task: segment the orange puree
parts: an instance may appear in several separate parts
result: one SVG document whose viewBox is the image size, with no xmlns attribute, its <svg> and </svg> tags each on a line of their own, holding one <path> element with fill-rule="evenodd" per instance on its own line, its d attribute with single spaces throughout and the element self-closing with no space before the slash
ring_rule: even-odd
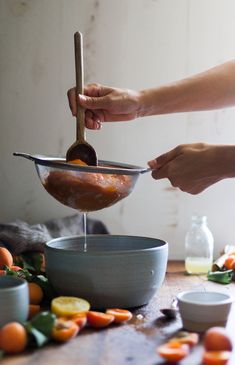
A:
<svg viewBox="0 0 235 365">
<path fill-rule="evenodd" d="M 114 204 L 128 195 L 132 188 L 132 180 L 131 176 L 127 175 L 107 174 L 86 172 L 82 171 L 58 170 L 51 170 L 48 174 L 44 182 L 44 187 L 52 196 L 65 205 L 84 212 L 99 210 Z M 80 160 L 75 160 L 68 163 L 80 163 Z"/>
<path fill-rule="evenodd" d="M 83 161 L 79 159 L 75 159 L 75 160 L 68 161 L 68 163 L 72 164 L 76 164 L 84 166 L 86 165 L 87 167 L 87 164 Z"/>
</svg>

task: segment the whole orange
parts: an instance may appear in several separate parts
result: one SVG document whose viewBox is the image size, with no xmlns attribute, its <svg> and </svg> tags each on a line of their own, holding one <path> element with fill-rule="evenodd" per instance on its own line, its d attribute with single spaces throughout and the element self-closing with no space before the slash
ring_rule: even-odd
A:
<svg viewBox="0 0 235 365">
<path fill-rule="evenodd" d="M 41 309 L 41 308 L 39 304 L 29 304 L 29 306 L 28 319 L 29 319 L 33 318 L 36 314 L 40 313 Z"/>
<path fill-rule="evenodd" d="M 221 327 L 211 327 L 211 328 L 207 330 L 204 336 L 203 343 L 204 341 L 204 346 L 207 351 L 232 351 L 232 342 L 228 334 L 227 333 L 225 328 Z"/>
<path fill-rule="evenodd" d="M 231 270 L 235 262 L 235 255 L 229 255 L 226 259 L 224 263 L 224 265 L 227 270 Z"/>
<path fill-rule="evenodd" d="M 13 264 L 13 258 L 10 252 L 10 251 L 3 247 L 0 247 L 0 269 L 3 269 L 5 265 L 6 266 L 11 267 Z"/>
<path fill-rule="evenodd" d="M 37 284 L 33 282 L 29 282 L 28 284 L 29 292 L 29 298 L 30 304 L 40 304 L 43 298 L 43 292 L 40 286 Z"/>
<path fill-rule="evenodd" d="M 16 322 L 11 322 L 2 327 L 1 331 L 0 342 L 0 348 L 7 353 L 18 353 L 22 352 L 26 348 L 27 342 L 27 333 L 24 327 L 20 323 Z"/>
</svg>

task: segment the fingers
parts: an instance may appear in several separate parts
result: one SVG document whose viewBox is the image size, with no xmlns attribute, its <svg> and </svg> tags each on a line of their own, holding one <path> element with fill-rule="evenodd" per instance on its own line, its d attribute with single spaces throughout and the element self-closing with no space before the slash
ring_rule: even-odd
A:
<svg viewBox="0 0 235 365">
<path fill-rule="evenodd" d="M 173 187 L 177 187 L 181 188 L 181 182 L 182 184 L 181 178 L 182 172 L 180 175 L 179 172 L 178 165 L 179 165 L 181 157 L 187 147 L 186 145 L 180 145 L 166 153 L 163 154 L 159 156 L 155 159 L 148 162 L 148 165 L 151 167 L 152 171 L 152 177 L 157 180 L 167 178 L 170 182 Z"/>
<path fill-rule="evenodd" d="M 89 129 L 101 129 L 102 125 L 101 123 L 104 121 L 104 116 L 101 110 L 96 110 L 92 111 L 91 109 L 93 108 L 89 108 L 90 110 L 86 110 L 85 113 L 85 119 L 86 127 Z M 76 88 L 70 88 L 67 93 L 68 97 L 69 105 L 73 116 L 77 116 L 77 111 Z M 87 105 L 94 105 L 94 99 L 99 99 L 91 97 L 93 98 L 88 97 L 88 101 L 84 95 L 79 95 L 78 97 L 78 101 L 80 105 L 87 109 Z M 95 92 L 91 87 L 91 94 L 97 95 L 97 89 Z"/>
<path fill-rule="evenodd" d="M 183 152 L 184 145 L 180 145 L 170 151 L 159 156 L 155 159 L 148 162 L 148 164 L 153 170 L 156 169 L 157 169 L 163 166 L 175 158 Z"/>
<path fill-rule="evenodd" d="M 91 83 L 93 84 L 89 84 L 84 87 L 84 95 L 86 95 L 92 97 L 99 97 L 104 96 L 108 94 L 114 90 L 114 88 L 112 88 L 95 83 Z"/>
<path fill-rule="evenodd" d="M 178 188 L 183 191 L 190 193 L 192 193 L 191 191 L 191 187 L 186 185 L 185 184 L 184 179 L 182 180 L 176 173 L 176 175 L 171 171 L 172 169 L 171 162 L 169 162 L 169 163 L 158 169 L 153 170 L 152 173 L 152 177 L 156 180 L 158 180 L 166 178 L 168 179 L 172 187 L 177 188 Z"/>
<path fill-rule="evenodd" d="M 85 93 L 89 93 L 89 97 L 88 95 L 79 94 L 78 96 L 78 100 L 77 101 L 76 89 L 75 87 L 68 90 L 67 94 L 70 108 L 73 116 L 76 116 L 77 112 L 77 102 L 85 109 L 89 109 L 93 110 L 107 108 L 110 103 L 109 97 L 105 96 L 108 92 L 109 88 L 105 88 L 107 89 L 106 94 L 103 90 L 102 92 L 102 88 L 101 86 L 96 84 L 86 86 L 84 91 Z"/>
<path fill-rule="evenodd" d="M 109 99 L 107 96 L 99 97 L 92 97 L 84 95 L 79 94 L 79 102 L 82 107 L 86 109 L 104 109 L 108 108 L 109 104 Z"/>
<path fill-rule="evenodd" d="M 100 96 L 100 85 L 94 83 L 92 84 L 85 85 L 84 90 L 84 94 L 88 96 L 95 97 Z"/>
<path fill-rule="evenodd" d="M 98 130 L 101 129 L 102 125 L 102 123 L 100 119 L 96 114 L 89 110 L 86 110 L 85 113 L 85 123 L 87 128 L 95 130 L 94 129 Z"/>
<path fill-rule="evenodd" d="M 81 106 L 86 109 L 96 109 L 105 108 L 107 105 L 107 98 L 103 97 L 92 97 L 84 95 L 79 94 L 78 97 L 78 101 Z M 77 112 L 77 101 L 76 88 L 73 88 L 68 90 L 67 94 L 70 108 L 73 115 L 76 116 Z"/>
<path fill-rule="evenodd" d="M 152 177 L 157 180 L 165 178 L 168 178 L 169 180 L 169 176 L 168 165 L 166 165 L 157 169 L 153 169 L 152 173 Z"/>
<path fill-rule="evenodd" d="M 77 114 L 77 110 L 76 93 L 76 89 L 74 88 L 72 88 L 68 90 L 67 95 L 68 96 L 69 106 L 71 110 L 73 116 L 76 116 Z"/>
</svg>

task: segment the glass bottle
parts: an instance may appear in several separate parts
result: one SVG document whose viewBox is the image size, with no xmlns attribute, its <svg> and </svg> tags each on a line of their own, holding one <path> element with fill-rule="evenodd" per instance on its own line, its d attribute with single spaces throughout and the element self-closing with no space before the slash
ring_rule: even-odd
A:
<svg viewBox="0 0 235 365">
<path fill-rule="evenodd" d="M 213 260 L 213 251 L 214 241 L 213 236 L 207 225 L 207 216 L 192 216 L 191 222 L 191 226 L 185 237 L 185 268 L 188 273 L 191 274 L 207 273 L 211 268 Z"/>
</svg>

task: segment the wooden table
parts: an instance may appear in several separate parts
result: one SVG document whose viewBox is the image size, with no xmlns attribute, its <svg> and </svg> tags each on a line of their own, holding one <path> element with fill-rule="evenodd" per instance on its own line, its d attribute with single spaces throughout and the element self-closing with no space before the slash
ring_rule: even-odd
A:
<svg viewBox="0 0 235 365">
<path fill-rule="evenodd" d="M 148 305 L 137 309 L 133 311 L 134 315 L 132 321 L 124 325 L 111 326 L 102 330 L 97 330 L 85 329 L 74 339 L 63 345 L 51 344 L 39 349 L 19 355 L 4 357 L 1 361 L 1 365 L 46 365 L 50 364 L 61 365 L 149 365 L 165 364 L 164 362 L 156 353 L 156 347 L 172 336 L 176 332 L 181 329 L 181 321 L 179 317 L 174 320 L 166 320 L 159 310 L 165 307 L 169 307 L 176 294 L 182 291 L 191 289 L 214 290 L 231 293 L 235 298 L 235 283 L 224 285 L 207 281 L 206 276 L 188 276 L 184 274 L 184 267 L 182 262 L 173 262 L 169 262 L 165 280 L 162 287 Z M 188 357 L 179 363 L 181 365 L 200 365 L 203 348 L 201 343 L 193 349 Z M 235 307 L 233 306 L 229 319 L 227 328 L 229 333 L 234 337 L 235 315 Z M 235 365 L 235 352 L 234 350 L 229 365 Z"/>
</svg>

